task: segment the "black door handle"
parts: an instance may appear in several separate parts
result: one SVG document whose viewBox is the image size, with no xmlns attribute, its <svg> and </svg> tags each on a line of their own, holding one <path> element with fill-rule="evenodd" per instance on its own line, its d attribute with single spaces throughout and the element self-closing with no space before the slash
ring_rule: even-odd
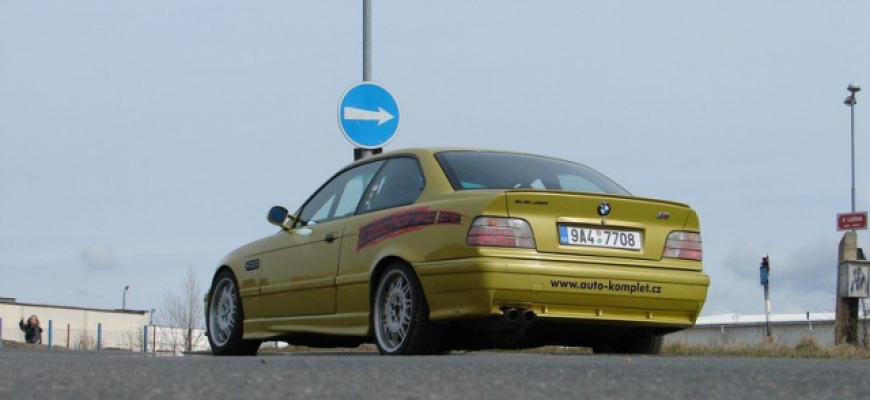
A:
<svg viewBox="0 0 870 400">
<path fill-rule="evenodd" d="M 332 243 L 335 239 L 335 233 L 333 232 L 329 232 L 331 233 L 327 233 L 325 237 L 325 241 L 328 243 Z"/>
</svg>

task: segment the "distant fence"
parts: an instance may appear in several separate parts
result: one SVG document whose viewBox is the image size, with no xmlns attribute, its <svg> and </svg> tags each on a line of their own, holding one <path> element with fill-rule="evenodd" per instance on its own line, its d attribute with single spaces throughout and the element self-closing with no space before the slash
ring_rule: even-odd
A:
<svg viewBox="0 0 870 400">
<path fill-rule="evenodd" d="M 703 321 L 703 318 L 692 328 L 665 336 L 665 343 L 683 343 L 695 345 L 706 345 L 717 346 L 759 343 L 767 338 L 766 325 L 763 319 L 756 316 L 743 316 L 739 317 L 735 315 L 732 321 Z M 771 321 L 772 338 L 781 343 L 793 346 L 805 339 L 812 338 L 822 346 L 833 346 L 835 342 L 835 321 L 831 314 L 820 313 L 818 318 L 810 319 L 808 313 L 806 319 L 792 318 Z M 858 337 L 868 341 L 868 319 L 862 318 L 858 323 Z M 781 315 L 785 317 L 791 317 L 791 315 Z"/>
<path fill-rule="evenodd" d="M 179 354 L 186 351 L 204 351 L 209 349 L 207 339 L 204 335 L 204 330 L 200 328 L 190 330 L 176 327 L 153 325 L 145 325 L 139 328 L 121 329 L 104 329 L 103 324 L 97 323 L 91 328 L 86 329 L 78 328 L 73 328 L 71 324 L 64 324 L 60 326 L 50 320 L 43 324 L 42 344 L 50 348 L 57 347 L 80 350 L 123 350 L 167 354 Z M 0 339 L 15 342 L 25 342 L 25 335 L 18 325 L 18 321 L 8 321 L 0 318 Z"/>
</svg>

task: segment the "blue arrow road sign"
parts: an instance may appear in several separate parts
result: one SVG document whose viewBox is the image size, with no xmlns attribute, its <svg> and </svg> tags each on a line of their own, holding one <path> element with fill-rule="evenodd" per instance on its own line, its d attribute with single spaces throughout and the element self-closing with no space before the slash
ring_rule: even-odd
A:
<svg viewBox="0 0 870 400">
<path fill-rule="evenodd" d="M 394 98 L 385 88 L 370 82 L 361 82 L 348 89 L 340 99 L 338 112 L 339 124 L 343 133 L 349 141 L 357 147 L 371 149 L 383 147 L 393 139 L 398 129 L 400 121 L 400 115 L 398 105 Z"/>
</svg>

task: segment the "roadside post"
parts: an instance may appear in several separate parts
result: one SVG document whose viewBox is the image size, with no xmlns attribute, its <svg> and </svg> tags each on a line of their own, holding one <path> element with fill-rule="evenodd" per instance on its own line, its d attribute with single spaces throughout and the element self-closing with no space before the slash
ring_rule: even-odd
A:
<svg viewBox="0 0 870 400">
<path fill-rule="evenodd" d="M 147 354 L 148 353 L 148 349 L 149 335 L 148 325 L 144 325 L 143 332 L 144 332 L 143 337 L 143 353 Z"/>
<path fill-rule="evenodd" d="M 49 320 L 48 323 L 48 346 L 47 346 L 49 350 L 52 349 L 53 345 L 53 320 Z"/>
<path fill-rule="evenodd" d="M 382 153 L 383 148 L 394 136 L 398 128 L 399 119 L 398 106 L 390 93 L 381 87 L 372 83 L 372 37 L 371 33 L 372 19 L 372 0 L 363 0 L 363 8 L 362 12 L 363 20 L 362 45 L 363 65 L 362 82 L 352 87 L 342 96 L 339 106 L 339 124 L 342 131 L 348 139 L 354 146 L 354 161 Z M 347 97 L 351 97 L 353 103 L 346 103 Z M 353 90 L 359 92 L 349 96 Z"/>
<path fill-rule="evenodd" d="M 870 262 L 859 259 L 859 250 L 857 246 L 857 233 L 853 230 L 844 234 L 839 246 L 838 259 L 835 334 L 835 344 L 858 344 L 858 331 L 859 305 L 860 299 L 870 297 Z"/>
<path fill-rule="evenodd" d="M 153 331 L 152 336 L 152 354 L 156 354 L 157 345 L 156 344 L 157 327 L 156 325 L 152 325 L 154 333 Z"/>
<path fill-rule="evenodd" d="M 102 324 L 98 322 L 97 329 L 97 330 L 96 350 L 101 350 L 102 334 Z"/>
<path fill-rule="evenodd" d="M 363 59 L 362 78 L 363 82 L 369 82 L 372 80 L 371 55 L 372 45 L 371 40 L 372 4 L 372 0 L 363 0 L 363 8 L 362 12 L 363 16 L 363 30 L 362 34 L 363 38 L 362 43 L 363 47 L 362 51 L 363 55 Z M 354 147 L 354 161 L 364 158 L 383 152 L 381 148 L 372 149 L 360 147 Z"/>
<path fill-rule="evenodd" d="M 844 104 L 850 108 L 851 170 L 851 212 L 837 215 L 837 231 L 846 231 L 839 244 L 837 274 L 837 286 L 835 328 L 835 336 L 834 341 L 836 345 L 845 343 L 854 345 L 858 344 L 858 309 L 859 299 L 868 297 L 867 290 L 862 290 L 870 279 L 867 275 L 870 268 L 866 262 L 859 260 L 860 250 L 857 246 L 857 230 L 867 230 L 867 212 L 856 212 L 855 163 L 855 107 L 857 103 L 856 94 L 862 89 L 859 85 L 852 83 L 846 88 L 851 94 L 844 99 Z"/>
<path fill-rule="evenodd" d="M 769 256 L 764 256 L 762 260 L 760 268 L 760 278 L 761 284 L 764 288 L 765 308 L 766 336 L 769 339 L 772 335 L 770 321 L 771 309 L 771 305 L 769 293 L 769 272 L 770 274 Z"/>
<path fill-rule="evenodd" d="M 0 318 L 0 349 L 4 348 L 3 347 L 3 320 L 1 316 Z"/>
</svg>

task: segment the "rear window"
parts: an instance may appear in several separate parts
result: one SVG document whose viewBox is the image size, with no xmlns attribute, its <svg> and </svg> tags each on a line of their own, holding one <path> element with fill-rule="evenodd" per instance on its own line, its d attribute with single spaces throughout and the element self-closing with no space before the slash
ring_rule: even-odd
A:
<svg viewBox="0 0 870 400">
<path fill-rule="evenodd" d="M 605 176 L 584 165 L 557 159 L 533 155 L 495 152 L 453 151 L 435 154 L 455 190 L 505 189 L 528 188 L 629 195 L 630 193 Z"/>
</svg>

